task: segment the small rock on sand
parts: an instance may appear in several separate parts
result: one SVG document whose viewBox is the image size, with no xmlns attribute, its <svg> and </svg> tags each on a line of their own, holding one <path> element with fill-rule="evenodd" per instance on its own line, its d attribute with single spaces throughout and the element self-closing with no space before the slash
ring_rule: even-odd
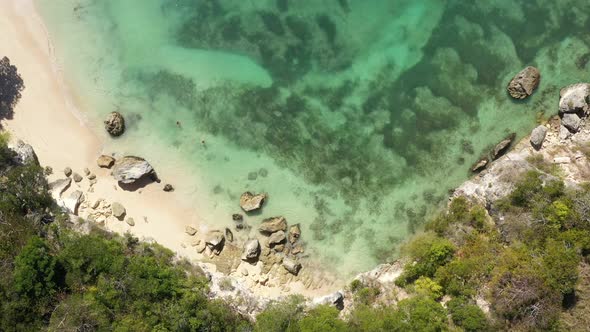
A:
<svg viewBox="0 0 590 332">
<path fill-rule="evenodd" d="M 99 167 L 104 168 L 110 168 L 114 165 L 115 161 L 115 158 L 106 155 L 102 155 L 97 159 L 97 163 Z"/>
<path fill-rule="evenodd" d="M 123 206 L 123 205 L 117 202 L 113 202 L 115 203 L 112 203 L 111 208 L 113 216 L 121 220 L 124 216 L 126 214 L 126 210 Z"/>
<path fill-rule="evenodd" d="M 64 173 L 66 177 L 70 177 L 72 174 L 72 169 L 70 167 L 66 167 L 64 170 Z"/>
<path fill-rule="evenodd" d="M 130 217 L 128 218 L 126 218 L 125 222 L 130 226 L 134 226 L 135 224 L 134 219 Z"/>
<path fill-rule="evenodd" d="M 171 192 L 174 191 L 174 187 L 170 184 L 165 184 L 163 188 L 163 191 L 167 192 Z"/>
<path fill-rule="evenodd" d="M 186 225 L 188 226 L 185 226 L 185 231 L 189 236 L 193 236 L 197 233 L 197 229 L 194 227 L 190 225 Z"/>
<path fill-rule="evenodd" d="M 73 178 L 76 183 L 77 181 L 77 183 L 82 181 L 83 179 L 83 178 L 80 174 L 76 173 L 73 173 Z"/>
</svg>

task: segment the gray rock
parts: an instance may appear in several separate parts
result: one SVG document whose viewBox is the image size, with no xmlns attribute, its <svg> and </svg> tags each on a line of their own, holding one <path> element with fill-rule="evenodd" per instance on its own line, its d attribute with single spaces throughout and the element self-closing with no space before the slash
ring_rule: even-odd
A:
<svg viewBox="0 0 590 332">
<path fill-rule="evenodd" d="M 288 239 L 291 244 L 295 243 L 300 237 L 301 236 L 301 232 L 300 225 L 298 224 L 294 224 L 296 225 L 292 225 L 289 229 L 289 232 Z"/>
<path fill-rule="evenodd" d="M 66 177 L 70 177 L 72 174 L 72 169 L 70 167 L 66 167 L 64 170 L 64 173 Z"/>
<path fill-rule="evenodd" d="M 250 239 L 245 243 L 244 247 L 244 251 L 241 257 L 242 260 L 247 261 L 252 261 L 257 259 L 260 253 L 260 245 L 258 240 L 256 239 Z"/>
<path fill-rule="evenodd" d="M 569 138 L 573 135 L 572 134 L 567 128 L 562 125 L 560 126 L 559 135 L 559 139 L 564 140 Z"/>
<path fill-rule="evenodd" d="M 511 133 L 510 135 L 497 144 L 491 152 L 492 161 L 497 159 L 505 153 L 508 149 L 510 145 L 513 141 L 515 139 L 516 135 L 515 133 Z"/>
<path fill-rule="evenodd" d="M 49 183 L 49 188 L 54 199 L 57 200 L 61 197 L 61 194 L 67 190 L 70 186 L 72 181 L 71 178 L 67 178 L 63 179 L 60 179 Z"/>
<path fill-rule="evenodd" d="M 125 121 L 123 116 L 118 112 L 111 112 L 107 117 L 104 122 L 105 128 L 108 133 L 113 136 L 119 136 L 123 134 L 125 130 Z"/>
<path fill-rule="evenodd" d="M 540 125 L 533 129 L 533 130 L 530 137 L 530 142 L 534 149 L 538 150 L 541 149 L 543 141 L 544 141 L 546 134 L 548 130 L 545 126 L 541 125 Z"/>
<path fill-rule="evenodd" d="M 84 168 L 84 171 L 83 169 L 85 176 L 89 176 L 90 174 L 90 170 L 88 168 Z"/>
<path fill-rule="evenodd" d="M 126 156 L 116 161 L 112 173 L 113 177 L 118 181 L 125 184 L 131 184 L 147 175 L 151 175 L 154 171 L 152 167 L 145 159 L 133 156 Z"/>
<path fill-rule="evenodd" d="M 116 160 L 112 157 L 107 155 L 101 155 L 97 160 L 97 165 L 102 168 L 111 168 L 114 164 Z"/>
<path fill-rule="evenodd" d="M 517 74 L 509 83 L 507 89 L 508 93 L 515 99 L 524 99 L 531 95 L 538 86 L 540 81 L 541 76 L 539 71 L 536 67 L 528 66 Z"/>
<path fill-rule="evenodd" d="M 83 178 L 80 174 L 76 173 L 73 173 L 73 178 L 76 183 L 77 181 L 77 183 L 82 181 L 83 179 Z"/>
<path fill-rule="evenodd" d="M 271 234 L 268 240 L 268 243 L 271 245 L 279 244 L 285 241 L 286 240 L 286 236 L 284 231 L 280 230 Z"/>
<path fill-rule="evenodd" d="M 590 84 L 584 83 L 580 83 L 576 84 L 570 85 L 560 90 L 559 112 L 562 113 L 580 113 L 578 112 L 588 113 L 589 109 L 590 109 L 588 104 L 590 93 Z"/>
<path fill-rule="evenodd" d="M 579 116 L 577 114 L 573 113 L 564 113 L 561 120 L 561 124 L 568 129 L 573 133 L 575 133 L 579 131 L 581 124 L 581 120 Z"/>
<path fill-rule="evenodd" d="M 207 235 L 205 242 L 206 244 L 214 254 L 219 255 L 224 246 L 225 238 L 222 232 L 221 231 L 213 230 L 215 231 L 210 231 Z"/>
<path fill-rule="evenodd" d="M 18 140 L 15 145 L 11 145 L 8 147 L 16 153 L 14 160 L 17 164 L 26 165 L 24 164 L 29 164 L 40 165 L 36 154 L 32 146 L 22 141 L 23 140 Z"/>
<path fill-rule="evenodd" d="M 263 203 L 266 198 L 266 194 L 254 194 L 250 192 L 246 192 L 241 195 L 240 200 L 240 205 L 243 210 L 247 212 L 253 211 L 261 208 Z"/>
<path fill-rule="evenodd" d="M 113 202 L 111 205 L 111 209 L 113 216 L 120 220 L 125 216 L 126 212 L 126 210 L 123 205 L 117 202 Z"/>
<path fill-rule="evenodd" d="M 296 261 L 289 258 L 284 258 L 282 264 L 283 267 L 289 272 L 294 275 L 297 275 L 301 269 L 302 267 L 300 263 Z"/>
<path fill-rule="evenodd" d="M 125 222 L 130 226 L 134 226 L 135 224 L 134 219 L 130 217 L 128 218 L 126 218 Z"/>
<path fill-rule="evenodd" d="M 259 231 L 262 233 L 268 234 L 280 231 L 286 231 L 287 229 L 287 223 L 285 218 L 280 216 L 276 217 L 268 218 L 262 221 L 261 225 L 259 227 Z"/>
<path fill-rule="evenodd" d="M 206 244 L 205 241 L 200 241 L 195 247 L 197 252 L 199 253 L 203 253 L 204 252 L 206 248 Z"/>
<path fill-rule="evenodd" d="M 77 190 L 73 192 L 68 196 L 68 197 L 63 200 L 63 206 L 69 211 L 73 214 L 77 215 L 78 213 L 78 208 L 80 204 L 84 201 L 84 197 L 82 192 Z"/>
<path fill-rule="evenodd" d="M 320 297 L 313 300 L 313 304 L 316 305 L 330 305 L 335 307 L 341 310 L 344 308 L 344 296 L 342 292 L 338 291 L 337 292 Z"/>
<path fill-rule="evenodd" d="M 482 157 L 484 158 L 479 159 L 476 163 L 472 165 L 471 170 L 472 172 L 476 173 L 481 171 L 485 169 L 487 166 L 489 162 L 488 158 L 486 157 Z"/>
</svg>

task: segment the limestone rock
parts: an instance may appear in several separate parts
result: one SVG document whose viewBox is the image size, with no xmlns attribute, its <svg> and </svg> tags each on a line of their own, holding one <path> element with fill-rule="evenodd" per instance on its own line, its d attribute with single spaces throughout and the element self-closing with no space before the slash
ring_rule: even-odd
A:
<svg viewBox="0 0 590 332">
<path fill-rule="evenodd" d="M 126 210 L 123 205 L 117 202 L 113 202 L 111 206 L 111 210 L 114 217 L 121 220 L 125 215 L 126 214 Z"/>
<path fill-rule="evenodd" d="M 197 233 L 197 229 L 194 227 L 190 225 L 186 225 L 188 226 L 185 226 L 185 231 L 187 235 L 193 236 Z"/>
<path fill-rule="evenodd" d="M 488 158 L 486 157 L 479 159 L 476 163 L 472 165 L 471 170 L 472 172 L 476 173 L 481 171 L 485 169 L 487 166 L 489 162 Z"/>
<path fill-rule="evenodd" d="M 294 275 L 297 275 L 301 269 L 302 267 L 300 263 L 293 260 L 289 258 L 284 258 L 282 264 L 283 267 L 289 272 Z"/>
<path fill-rule="evenodd" d="M 78 190 L 72 192 L 68 197 L 63 200 L 63 205 L 67 210 L 76 215 L 78 214 L 78 208 L 80 204 L 84 201 L 84 197 L 82 192 Z"/>
<path fill-rule="evenodd" d="M 314 305 L 330 305 L 335 307 L 341 310 L 344 308 L 344 296 L 342 292 L 338 291 L 337 292 L 321 297 L 314 299 L 313 302 Z"/>
<path fill-rule="evenodd" d="M 581 124 L 581 120 L 579 116 L 577 114 L 573 113 L 564 113 L 561 120 L 562 125 L 568 129 L 573 133 L 575 133 L 579 131 Z"/>
<path fill-rule="evenodd" d="M 135 224 L 134 219 L 130 217 L 128 218 L 126 218 L 125 222 L 130 226 L 134 226 Z"/>
<path fill-rule="evenodd" d="M 505 153 L 508 149 L 510 145 L 513 141 L 515 139 L 516 135 L 515 133 L 511 133 L 510 135 L 497 144 L 491 152 L 492 161 L 497 159 Z"/>
<path fill-rule="evenodd" d="M 580 83 L 576 84 L 570 85 L 560 90 L 559 113 L 587 113 L 590 109 L 588 102 L 590 98 L 590 84 L 584 83 Z"/>
<path fill-rule="evenodd" d="M 286 238 L 285 233 L 284 231 L 280 230 L 271 234 L 268 240 L 268 243 L 271 245 L 279 244 L 285 241 Z"/>
<path fill-rule="evenodd" d="M 73 173 L 73 178 L 76 183 L 77 181 L 77 183 L 82 181 L 83 179 L 83 178 L 80 174 L 76 173 Z"/>
<path fill-rule="evenodd" d="M 112 174 L 115 179 L 120 182 L 126 184 L 130 184 L 143 177 L 152 174 L 154 170 L 152 167 L 145 159 L 133 156 L 126 156 L 116 161 L 113 170 Z"/>
<path fill-rule="evenodd" d="M 569 138 L 573 135 L 572 134 L 565 126 L 561 125 L 560 127 L 559 134 L 559 139 L 564 140 Z"/>
<path fill-rule="evenodd" d="M 295 243 L 300 237 L 301 236 L 301 232 L 300 225 L 298 224 L 294 224 L 296 225 L 292 225 L 289 229 L 289 232 L 288 239 L 291 244 Z"/>
<path fill-rule="evenodd" d="M 125 130 L 125 121 L 123 116 L 118 112 L 111 112 L 107 117 L 104 122 L 106 131 L 111 135 L 114 136 L 119 136 L 123 134 Z"/>
<path fill-rule="evenodd" d="M 10 145 L 9 148 L 16 153 L 14 160 L 17 164 L 26 165 L 24 164 L 29 164 L 40 165 L 36 154 L 32 146 L 26 143 L 21 140 L 17 140 L 16 145 Z"/>
<path fill-rule="evenodd" d="M 256 239 L 251 239 L 246 242 L 244 246 L 244 251 L 241 257 L 242 260 L 247 261 L 252 261 L 257 259 L 260 253 L 260 245 L 258 240 Z"/>
<path fill-rule="evenodd" d="M 207 246 L 214 254 L 219 255 L 224 246 L 225 238 L 222 232 L 221 231 L 213 230 L 215 231 L 210 231 L 207 235 L 205 242 Z"/>
<path fill-rule="evenodd" d="M 72 169 L 70 167 L 66 167 L 64 170 L 64 174 L 66 177 L 70 177 L 72 174 Z"/>
<path fill-rule="evenodd" d="M 262 233 L 269 234 L 280 231 L 286 231 L 287 229 L 287 223 L 285 218 L 280 216 L 276 217 L 268 218 L 262 221 L 261 225 L 259 227 L 259 231 Z"/>
<path fill-rule="evenodd" d="M 541 125 L 540 125 L 533 129 L 533 130 L 530 137 L 530 142 L 534 149 L 538 150 L 541 149 L 542 145 L 548 130 L 545 126 Z"/>
<path fill-rule="evenodd" d="M 266 198 L 266 194 L 254 194 L 250 192 L 245 192 L 241 195 L 240 200 L 240 205 L 243 210 L 247 212 L 253 211 L 261 208 L 263 203 Z"/>
<path fill-rule="evenodd" d="M 60 198 L 62 193 L 66 191 L 70 186 L 72 181 L 71 178 L 66 178 L 64 179 L 60 179 L 49 183 L 49 187 L 51 192 L 52 197 L 56 200 Z"/>
<path fill-rule="evenodd" d="M 102 168 L 111 168 L 114 164 L 116 160 L 112 157 L 107 155 L 101 155 L 97 160 L 97 165 Z"/>
<path fill-rule="evenodd" d="M 536 67 L 528 66 L 521 71 L 510 81 L 508 85 L 507 90 L 511 97 L 518 99 L 524 99 L 531 95 L 538 86 L 540 81 L 541 76 L 539 71 Z"/>
</svg>

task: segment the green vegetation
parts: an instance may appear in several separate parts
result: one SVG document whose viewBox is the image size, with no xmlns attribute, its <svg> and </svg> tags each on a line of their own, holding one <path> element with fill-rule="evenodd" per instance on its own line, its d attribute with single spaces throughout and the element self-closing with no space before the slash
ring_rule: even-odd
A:
<svg viewBox="0 0 590 332">
<path fill-rule="evenodd" d="M 10 64 L 10 60 L 6 57 L 3 57 L 0 61 L 0 117 L 10 118 L 14 107 L 21 97 L 21 93 L 24 88 L 24 83 L 15 66 Z"/>
</svg>

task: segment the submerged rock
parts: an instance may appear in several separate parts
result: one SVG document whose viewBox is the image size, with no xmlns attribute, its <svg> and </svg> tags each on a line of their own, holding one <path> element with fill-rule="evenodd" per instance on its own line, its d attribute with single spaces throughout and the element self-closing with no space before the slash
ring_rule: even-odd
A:
<svg viewBox="0 0 590 332">
<path fill-rule="evenodd" d="M 126 156 L 116 161 L 113 170 L 112 174 L 115 179 L 120 182 L 126 184 L 131 184 L 147 175 L 152 174 L 154 170 L 150 164 L 144 159 L 139 157 L 131 156 Z"/>
<path fill-rule="evenodd" d="M 260 209 L 266 198 L 266 194 L 254 194 L 250 192 L 246 192 L 241 195 L 240 200 L 240 205 L 243 210 L 247 212 L 253 211 L 259 209 Z"/>
<path fill-rule="evenodd" d="M 15 163 L 23 165 L 28 164 L 40 165 L 36 154 L 32 146 L 28 144 L 21 140 L 18 140 L 14 146 L 10 146 L 8 147 L 16 153 L 14 160 Z"/>
<path fill-rule="evenodd" d="M 243 215 L 238 213 L 234 213 L 236 214 L 232 214 L 232 220 L 238 222 L 244 221 L 243 220 Z"/>
<path fill-rule="evenodd" d="M 573 113 L 566 113 L 562 115 L 561 124 L 568 129 L 573 133 L 575 133 L 579 131 L 581 124 L 581 120 L 579 116 L 577 114 Z"/>
<path fill-rule="evenodd" d="M 531 95 L 538 86 L 540 81 L 541 76 L 539 71 L 536 67 L 528 66 L 521 71 L 510 81 L 508 85 L 507 90 L 511 97 L 518 99 L 524 99 Z"/>
<path fill-rule="evenodd" d="M 107 117 L 104 122 L 106 131 L 111 135 L 114 136 L 119 136 L 123 134 L 125 130 L 125 121 L 123 116 L 118 112 L 111 112 Z"/>
<path fill-rule="evenodd" d="M 277 217 L 274 217 L 268 218 L 262 221 L 261 225 L 259 227 L 259 231 L 262 233 L 270 234 L 275 232 L 282 231 L 286 231 L 287 229 L 287 223 L 285 218 L 281 216 Z"/>
<path fill-rule="evenodd" d="M 543 141 L 544 141 L 546 134 L 548 130 L 545 126 L 541 125 L 533 129 L 532 134 L 531 132 L 530 142 L 534 149 L 538 150 L 541 149 Z"/>
<path fill-rule="evenodd" d="M 244 251 L 241 257 L 242 260 L 247 261 L 252 261 L 257 259 L 260 253 L 260 245 L 258 240 L 256 239 L 251 239 L 246 242 L 244 246 Z"/>
<path fill-rule="evenodd" d="M 294 224 L 296 225 L 292 225 L 289 229 L 289 232 L 288 239 L 291 244 L 295 243 L 300 237 L 301 235 L 301 230 L 299 224 Z"/>
<path fill-rule="evenodd" d="M 97 165 L 102 168 L 111 168 L 114 164 L 116 160 L 113 157 L 105 155 L 101 155 L 97 160 Z"/>
<path fill-rule="evenodd" d="M 561 125 L 559 131 L 559 139 L 564 140 L 569 138 L 573 135 L 572 134 L 565 126 Z"/>
<path fill-rule="evenodd" d="M 506 152 L 513 141 L 515 139 L 516 135 L 515 133 L 511 133 L 510 135 L 497 144 L 491 152 L 491 154 L 492 160 L 496 160 Z"/>
<path fill-rule="evenodd" d="M 471 170 L 472 172 L 476 173 L 481 171 L 485 169 L 487 166 L 489 162 L 488 158 L 486 157 L 479 159 L 476 163 L 472 165 Z"/>
<path fill-rule="evenodd" d="M 294 275 L 297 275 L 301 269 L 302 267 L 300 263 L 296 261 L 289 258 L 284 258 L 282 264 L 282 265 L 286 270 Z"/>
<path fill-rule="evenodd" d="M 117 202 L 113 202 L 111 206 L 111 210 L 114 217 L 121 220 L 125 215 L 126 214 L 126 210 L 123 205 Z"/>
<path fill-rule="evenodd" d="M 588 104 L 590 96 L 590 84 L 584 83 L 580 83 L 576 84 L 570 85 L 560 90 L 559 113 L 582 113 L 587 114 L 590 109 Z"/>
</svg>

